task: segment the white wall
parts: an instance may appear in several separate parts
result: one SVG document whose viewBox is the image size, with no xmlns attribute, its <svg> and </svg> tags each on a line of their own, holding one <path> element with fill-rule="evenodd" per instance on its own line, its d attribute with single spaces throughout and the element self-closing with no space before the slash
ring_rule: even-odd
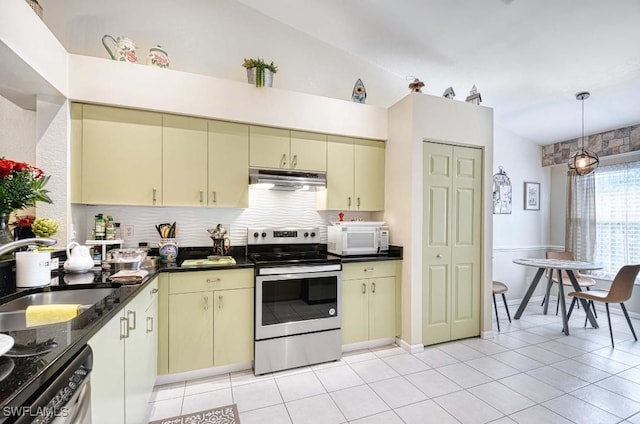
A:
<svg viewBox="0 0 640 424">
<path fill-rule="evenodd" d="M 17 106 L 5 98 L 0 95 L 0 155 L 12 160 L 23 161 L 31 164 L 35 164 L 36 156 L 35 131 L 35 122 L 36 116 L 35 112 L 23 109 Z"/>
<path fill-rule="evenodd" d="M 512 186 L 512 214 L 493 214 L 493 279 L 504 282 L 510 288 L 506 295 L 508 299 L 521 299 L 537 269 L 514 264 L 513 259 L 525 257 L 543 257 L 550 244 L 550 195 L 551 189 L 550 168 L 542 168 L 542 149 L 540 145 L 519 137 L 502 127 L 496 125 L 494 135 L 493 173 L 497 173 L 501 165 L 510 179 Z M 524 210 L 524 181 L 541 183 L 540 211 Z M 542 293 L 544 285 L 540 284 L 536 293 Z"/>
</svg>

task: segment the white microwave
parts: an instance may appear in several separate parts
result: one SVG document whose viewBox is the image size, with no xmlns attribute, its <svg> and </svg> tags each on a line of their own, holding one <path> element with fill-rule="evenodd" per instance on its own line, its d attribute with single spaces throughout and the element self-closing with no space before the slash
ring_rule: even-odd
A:
<svg viewBox="0 0 640 424">
<path fill-rule="evenodd" d="M 328 228 L 328 235 L 327 252 L 343 256 L 352 255 L 362 255 L 383 253 L 389 251 L 389 232 L 388 228 L 377 225 L 368 225 L 363 222 L 358 222 L 356 226 L 348 223 L 330 226 Z"/>
</svg>

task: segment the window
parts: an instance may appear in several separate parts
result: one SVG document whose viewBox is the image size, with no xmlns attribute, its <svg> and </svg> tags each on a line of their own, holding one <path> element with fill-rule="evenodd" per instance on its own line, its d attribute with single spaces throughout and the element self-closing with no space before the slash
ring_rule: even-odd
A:
<svg viewBox="0 0 640 424">
<path fill-rule="evenodd" d="M 592 274 L 596 277 L 612 279 L 623 265 L 640 263 L 640 161 L 631 163 L 603 166 L 596 171 L 595 178 L 596 208 L 596 247 L 593 261 L 604 268 Z"/>
</svg>

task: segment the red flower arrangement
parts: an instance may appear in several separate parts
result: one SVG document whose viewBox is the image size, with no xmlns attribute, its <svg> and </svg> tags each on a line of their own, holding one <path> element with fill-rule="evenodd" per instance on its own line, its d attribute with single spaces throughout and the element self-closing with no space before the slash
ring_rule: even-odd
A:
<svg viewBox="0 0 640 424">
<path fill-rule="evenodd" d="M 13 211 L 35 206 L 36 201 L 48 203 L 53 203 L 45 187 L 50 177 L 45 175 L 42 170 L 24 162 L 19 162 L 0 157 L 0 214 L 9 214 Z"/>
</svg>

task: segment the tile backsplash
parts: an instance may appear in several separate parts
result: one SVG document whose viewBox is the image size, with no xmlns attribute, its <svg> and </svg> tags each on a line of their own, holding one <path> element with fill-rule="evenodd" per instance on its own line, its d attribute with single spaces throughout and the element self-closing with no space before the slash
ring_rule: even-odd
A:
<svg viewBox="0 0 640 424">
<path fill-rule="evenodd" d="M 247 227 L 277 227 L 282 226 L 305 227 L 320 227 L 320 241 L 326 244 L 327 236 L 326 226 L 331 222 L 338 220 L 338 211 L 316 211 L 316 192 L 291 192 L 250 189 L 249 194 L 249 208 L 244 209 L 197 207 L 175 207 L 88 205 L 72 205 L 72 217 L 75 234 L 74 239 L 82 243 L 91 236 L 95 214 L 112 215 L 115 222 L 120 222 L 123 234 L 125 226 L 133 226 L 133 236 L 125 239 L 125 247 L 137 246 L 139 242 L 148 242 L 150 246 L 155 246 L 159 240 L 159 236 L 155 228 L 156 224 L 176 221 L 177 239 L 180 246 L 205 246 L 213 244 L 206 229 L 213 228 L 219 223 L 229 226 L 232 245 L 245 245 L 247 241 Z M 357 219 L 372 220 L 372 212 L 345 212 L 345 220 Z"/>
</svg>

